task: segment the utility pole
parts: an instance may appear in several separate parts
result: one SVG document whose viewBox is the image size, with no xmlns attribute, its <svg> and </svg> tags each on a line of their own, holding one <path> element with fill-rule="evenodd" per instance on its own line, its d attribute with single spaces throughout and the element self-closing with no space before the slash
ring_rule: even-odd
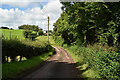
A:
<svg viewBox="0 0 120 80">
<path fill-rule="evenodd" d="M 49 43 L 49 15 L 48 17 L 48 27 L 47 36 L 47 40 Z"/>
</svg>

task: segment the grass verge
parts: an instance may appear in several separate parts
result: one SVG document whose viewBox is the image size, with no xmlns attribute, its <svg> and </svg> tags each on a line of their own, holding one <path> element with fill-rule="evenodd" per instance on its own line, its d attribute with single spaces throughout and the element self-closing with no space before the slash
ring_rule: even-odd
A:
<svg viewBox="0 0 120 80">
<path fill-rule="evenodd" d="M 17 62 L 6 63 L 2 64 L 2 77 L 3 79 L 15 77 L 16 76 L 22 72 L 28 69 L 36 67 L 38 65 L 49 58 L 51 54 L 52 55 L 54 51 L 54 48 L 52 48 L 50 52 L 42 54 L 43 55 L 33 57 L 25 61 Z"/>
<path fill-rule="evenodd" d="M 86 63 L 84 63 L 83 58 L 85 57 L 81 56 L 78 55 L 68 47 L 64 47 L 65 50 L 69 53 L 70 53 L 70 54 L 74 60 L 77 65 L 77 67 L 82 76 L 82 78 L 89 79 L 93 79 L 100 78 L 100 76 L 95 72 L 97 71 L 95 71 L 91 68 L 88 67 L 90 66 Z"/>
</svg>

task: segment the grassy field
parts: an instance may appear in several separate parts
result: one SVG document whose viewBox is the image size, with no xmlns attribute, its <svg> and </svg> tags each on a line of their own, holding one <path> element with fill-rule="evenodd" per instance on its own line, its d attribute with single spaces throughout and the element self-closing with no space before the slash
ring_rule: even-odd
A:
<svg viewBox="0 0 120 80">
<path fill-rule="evenodd" d="M 38 40 L 43 41 L 47 41 L 47 36 L 41 36 L 37 37 Z M 55 45 L 55 43 L 52 37 L 53 36 L 49 36 L 49 41 L 51 45 Z"/>
<path fill-rule="evenodd" d="M 17 38 L 20 40 L 21 40 L 25 39 L 23 33 L 24 30 L 16 30 L 4 29 L 0 29 L 0 32 L 2 32 L 2 34 L 5 38 L 6 39 L 10 39 L 10 31 L 11 33 L 11 37 L 12 39 Z M 37 37 L 37 40 L 43 41 L 47 41 L 47 36 L 41 36 Z M 49 36 L 49 40 L 51 45 L 54 45 L 55 44 L 53 39 L 52 36 Z"/>
<path fill-rule="evenodd" d="M 25 70 L 30 69 L 37 66 L 38 65 L 50 57 L 49 55 L 53 55 L 52 54 L 54 50 L 53 48 L 47 52 L 44 52 L 42 49 L 40 53 L 42 55 L 35 56 L 28 59 L 24 61 L 16 62 L 18 61 L 13 61 L 9 63 L 3 63 L 2 66 L 3 67 L 2 70 L 2 76 L 5 80 L 5 78 L 17 76 L 18 74 Z M 14 40 L 17 36 L 18 41 L 19 39 L 21 44 L 22 41 L 23 44 L 27 46 L 31 46 L 31 48 L 32 48 L 36 48 L 37 51 L 36 52 L 35 49 L 33 49 L 34 51 L 34 52 L 31 53 L 34 53 L 39 51 L 37 49 L 37 47 L 45 50 L 46 50 L 45 46 L 48 45 L 47 40 L 47 36 L 41 36 L 37 37 L 37 40 L 35 41 L 24 40 L 23 31 L 25 30 L 14 30 L 4 29 L 0 29 L 0 33 L 1 31 L 3 36 L 4 36 L 5 40 L 7 40 L 4 44 L 3 42 L 3 47 L 5 43 L 6 48 L 5 48 L 2 50 L 6 49 L 11 48 L 12 50 L 11 51 L 15 50 L 14 51 L 15 53 L 22 52 L 20 51 L 19 52 L 19 47 L 20 45 L 17 44 L 16 41 L 14 41 L 10 40 L 10 31 L 11 33 L 11 38 Z M 49 37 L 50 44 L 54 44 L 54 39 L 53 41 L 52 36 Z M 7 52 L 8 54 L 12 52 L 9 51 L 7 49 Z M 20 48 L 20 50 L 22 49 L 24 49 L 23 50 L 23 52 L 25 48 Z M 31 52 L 25 52 L 27 53 L 25 54 L 29 53 Z M 8 44 L 8 43 L 10 43 L 9 47 Z M 30 51 L 32 50 L 27 50 Z M 13 50 L 12 48 L 14 48 Z M 17 47 L 17 51 L 16 49 Z M 6 53 L 6 50 L 5 51 Z"/>
<path fill-rule="evenodd" d="M 2 32 L 2 36 L 3 35 L 5 39 L 10 39 L 10 31 L 11 33 L 11 39 L 17 38 L 21 40 L 24 39 L 23 32 L 25 30 L 16 30 L 4 29 L 0 29 L 0 32 Z"/>
</svg>

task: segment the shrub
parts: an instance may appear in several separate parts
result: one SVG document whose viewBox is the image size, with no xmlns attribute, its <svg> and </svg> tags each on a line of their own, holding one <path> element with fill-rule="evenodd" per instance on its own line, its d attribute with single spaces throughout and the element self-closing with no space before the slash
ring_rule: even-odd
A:
<svg viewBox="0 0 120 80">
<path fill-rule="evenodd" d="M 25 30 L 23 33 L 25 38 L 28 38 L 29 34 L 33 32 L 30 30 Z"/>
<path fill-rule="evenodd" d="M 55 42 L 56 43 L 60 46 L 63 46 L 64 43 L 64 39 L 59 36 L 53 36 L 53 38 Z"/>
<path fill-rule="evenodd" d="M 45 53 L 46 52 L 50 51 L 52 47 L 51 47 L 49 43 L 44 41 L 45 42 L 35 41 L 28 41 L 30 40 L 25 41 L 13 40 L 4 40 L 3 38 L 2 43 L 2 62 L 5 62 L 5 56 L 12 58 L 13 62 L 16 56 L 26 57 L 28 59 L 34 56 L 37 56 Z"/>
<path fill-rule="evenodd" d="M 24 33 L 24 37 L 29 39 L 30 40 L 34 41 L 37 36 L 37 33 L 34 31 L 28 30 L 26 30 L 22 33 Z"/>
<path fill-rule="evenodd" d="M 39 36 L 44 34 L 42 30 L 39 30 L 38 33 Z"/>
<path fill-rule="evenodd" d="M 98 74 L 102 77 L 100 78 L 109 79 L 107 80 L 112 79 L 119 80 L 120 78 L 120 74 L 119 76 L 120 69 L 119 71 L 120 67 L 120 54 L 114 51 L 111 52 L 110 50 L 110 52 L 106 51 L 104 51 L 104 48 L 100 47 L 102 48 L 98 48 L 98 49 L 93 46 L 92 46 L 89 48 L 82 47 L 78 46 L 73 46 L 69 47 L 70 51 L 71 49 L 73 53 L 80 57 L 82 56 L 83 57 L 82 61 L 84 61 L 81 63 L 88 63 L 89 65 L 89 67 L 98 72 Z"/>
</svg>

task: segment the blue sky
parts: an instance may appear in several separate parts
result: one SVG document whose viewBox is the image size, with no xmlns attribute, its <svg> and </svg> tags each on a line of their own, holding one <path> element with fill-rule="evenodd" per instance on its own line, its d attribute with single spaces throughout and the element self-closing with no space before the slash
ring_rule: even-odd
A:
<svg viewBox="0 0 120 80">
<path fill-rule="evenodd" d="M 34 2 L 30 3 L 27 7 L 24 7 L 12 6 L 8 4 L 2 4 L 1 3 L 0 8 L 4 9 L 8 9 L 8 10 L 12 8 L 15 8 L 13 9 L 18 8 L 21 10 L 25 10 L 29 8 L 32 9 L 30 8 L 36 7 L 40 7 L 41 9 L 46 5 L 47 5 L 48 2 L 47 1 L 45 2 Z"/>
<path fill-rule="evenodd" d="M 60 0 L 37 0 L 39 1 L 33 0 L 2 0 L 2 5 L 0 2 L 0 18 L 1 22 L 0 23 L 0 27 L 2 26 L 6 26 L 10 28 L 18 29 L 18 26 L 25 24 L 36 25 L 40 26 L 42 29 L 46 30 L 47 28 L 47 18 L 49 15 L 50 19 L 50 27 L 51 31 L 53 29 L 53 25 L 60 16 L 60 15 L 62 12 L 61 8 L 62 4 L 58 1 Z"/>
</svg>

